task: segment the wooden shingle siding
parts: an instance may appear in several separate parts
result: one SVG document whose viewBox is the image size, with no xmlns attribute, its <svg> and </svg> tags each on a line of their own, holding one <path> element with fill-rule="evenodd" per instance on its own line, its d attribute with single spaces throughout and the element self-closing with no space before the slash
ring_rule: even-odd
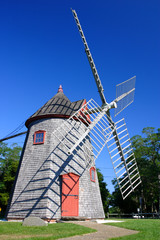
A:
<svg viewBox="0 0 160 240">
<path fill-rule="evenodd" d="M 60 135 L 55 136 L 53 133 L 56 129 L 64 123 L 69 124 L 62 116 L 58 118 L 52 117 L 47 118 L 47 114 L 54 109 L 54 111 L 65 114 L 76 110 L 83 105 L 84 100 L 71 103 L 69 101 L 62 92 L 61 91 L 33 115 L 27 123 L 28 129 L 27 140 L 24 146 L 21 163 L 19 171 L 7 217 L 9 219 L 23 219 L 29 216 L 37 216 L 44 219 L 61 219 L 62 180 L 62 176 L 69 173 L 79 176 L 79 217 L 87 218 L 104 218 L 104 213 L 100 193 L 97 175 L 95 177 L 95 182 L 90 181 L 90 168 L 95 167 L 95 163 L 93 157 L 87 157 L 87 154 L 92 154 L 86 147 L 82 145 L 82 149 L 79 149 L 75 155 L 68 155 L 62 142 L 68 141 Z M 46 132 L 44 144 L 34 144 L 33 139 L 34 133 L 40 129 Z M 84 132 L 85 125 L 80 121 L 74 121 L 78 128 Z M 92 148 L 90 138 L 87 136 L 86 141 L 88 148 Z M 40 119 L 36 119 L 36 116 L 45 113 L 45 118 Z M 61 106 L 56 105 L 58 100 L 57 95 L 60 97 L 59 102 Z M 74 130 L 71 137 L 76 138 Z M 68 126 L 63 130 L 67 130 Z M 71 139 L 68 140 L 72 143 Z"/>
<path fill-rule="evenodd" d="M 18 177 L 9 212 L 7 218 L 24 218 L 28 216 L 38 216 L 45 219 L 57 219 L 61 218 L 61 175 L 71 172 L 80 176 L 79 183 L 79 216 L 87 218 L 104 218 L 104 213 L 102 205 L 97 176 L 96 177 L 96 183 L 90 181 L 90 168 L 95 166 L 94 159 L 92 163 L 88 163 L 88 160 L 84 156 L 83 151 L 79 151 L 77 156 L 75 157 L 68 156 L 61 145 L 52 133 L 65 120 L 61 119 L 45 119 L 36 121 L 30 125 L 28 141 L 25 149 L 20 171 Z M 38 129 L 45 129 L 46 133 L 45 141 L 43 145 L 33 145 L 33 134 Z M 88 144 L 91 144 L 89 140 L 88 138 Z"/>
</svg>

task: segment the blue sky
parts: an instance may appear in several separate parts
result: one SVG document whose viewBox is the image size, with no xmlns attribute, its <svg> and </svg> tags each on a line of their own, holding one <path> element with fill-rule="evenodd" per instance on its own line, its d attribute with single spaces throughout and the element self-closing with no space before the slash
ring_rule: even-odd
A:
<svg viewBox="0 0 160 240">
<path fill-rule="evenodd" d="M 88 61 L 84 51 L 83 45 L 73 18 L 70 8 L 75 9 L 79 18 L 90 49 L 103 85 L 105 96 L 108 102 L 112 101 L 115 97 L 116 90 L 115 86 L 135 75 L 137 76 L 136 84 L 135 101 L 114 119 L 115 121 L 124 117 L 127 123 L 128 129 L 131 137 L 137 134 L 141 134 L 142 128 L 150 126 L 155 127 L 156 129 L 160 127 L 159 123 L 160 115 L 159 111 L 160 67 L 160 2 L 157 0 L 120 0 L 115 0 L 111 1 L 105 0 L 80 0 L 61 0 L 57 1 L 53 0 L 25 0 L 21 1 L 16 0 L 0 1 L 0 79 L 1 83 L 0 100 L 0 106 L 1 114 L 0 123 L 1 129 L 0 134 L 0 138 L 4 137 L 23 122 L 38 109 L 56 93 L 60 84 L 62 84 L 65 95 L 72 101 L 92 98 L 101 105 L 101 103 Z M 115 177 L 106 148 L 96 162 L 104 175 L 109 188 L 112 192 L 111 180 Z M 7 142 L 11 143 L 15 142 L 22 144 L 24 137 L 18 137 Z"/>
</svg>

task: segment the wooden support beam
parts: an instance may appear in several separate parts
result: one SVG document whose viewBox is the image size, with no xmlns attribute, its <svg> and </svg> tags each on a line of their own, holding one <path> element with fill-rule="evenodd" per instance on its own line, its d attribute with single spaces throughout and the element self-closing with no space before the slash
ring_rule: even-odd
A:
<svg viewBox="0 0 160 240">
<path fill-rule="evenodd" d="M 23 132 L 7 137 L 2 139 L 0 139 L 0 142 L 2 142 L 15 137 L 22 135 L 27 133 L 27 131 Z"/>
</svg>

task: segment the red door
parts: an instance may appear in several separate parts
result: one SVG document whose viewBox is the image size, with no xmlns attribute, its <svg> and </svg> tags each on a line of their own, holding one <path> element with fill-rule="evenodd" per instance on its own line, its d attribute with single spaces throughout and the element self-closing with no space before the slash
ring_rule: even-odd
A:
<svg viewBox="0 0 160 240">
<path fill-rule="evenodd" d="M 78 216 L 79 212 L 79 207 L 78 209 L 79 203 L 79 176 L 76 175 L 72 173 L 70 173 L 62 176 L 62 201 L 61 208 L 62 216 Z"/>
</svg>

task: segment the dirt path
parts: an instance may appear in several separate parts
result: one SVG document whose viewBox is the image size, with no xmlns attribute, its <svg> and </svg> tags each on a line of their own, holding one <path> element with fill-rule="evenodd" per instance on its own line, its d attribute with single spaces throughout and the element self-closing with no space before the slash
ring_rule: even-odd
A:
<svg viewBox="0 0 160 240">
<path fill-rule="evenodd" d="M 118 227 L 101 224 L 99 224 L 95 222 L 72 222 L 72 223 L 81 225 L 87 227 L 92 228 L 97 230 L 97 232 L 93 233 L 86 234 L 84 235 L 71 237 L 67 238 L 62 238 L 58 240 L 106 240 L 110 238 L 118 237 L 128 235 L 139 233 L 137 231 L 120 228 Z"/>
</svg>

